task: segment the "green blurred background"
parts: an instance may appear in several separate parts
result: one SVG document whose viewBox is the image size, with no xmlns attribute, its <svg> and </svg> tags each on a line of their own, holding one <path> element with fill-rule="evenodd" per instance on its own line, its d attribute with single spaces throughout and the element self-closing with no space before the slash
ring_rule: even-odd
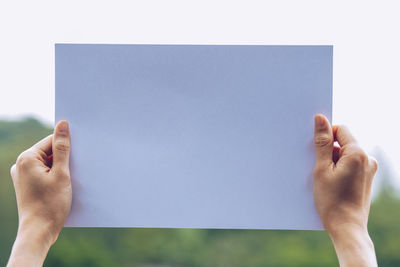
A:
<svg viewBox="0 0 400 267">
<path fill-rule="evenodd" d="M 126 266 L 149 267 L 217 267 L 222 266 L 227 267 L 246 266 L 250 267 L 267 266 L 338 266 L 337 260 L 332 244 L 324 231 L 283 231 L 261 230 L 208 230 L 186 229 L 119 229 L 97 228 L 66 228 L 62 232 L 57 242 L 51 249 L 44 266 Z M 0 267 L 6 264 L 16 233 L 18 220 L 17 215 L 15 196 L 9 171 L 11 166 L 21 152 L 45 136 L 50 134 L 52 130 L 33 118 L 26 118 L 18 121 L 0 121 Z M 371 209 L 369 224 L 370 233 L 375 245 L 379 266 L 400 266 L 400 199 L 391 185 L 390 169 L 385 163 L 384 158 L 377 157 L 380 164 L 379 175 L 379 190 L 375 192 L 375 196 Z"/>
</svg>

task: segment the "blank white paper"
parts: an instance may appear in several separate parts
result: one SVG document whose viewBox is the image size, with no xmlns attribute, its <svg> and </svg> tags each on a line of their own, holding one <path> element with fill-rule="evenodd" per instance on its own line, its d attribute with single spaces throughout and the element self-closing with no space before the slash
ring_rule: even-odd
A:
<svg viewBox="0 0 400 267">
<path fill-rule="evenodd" d="M 65 226 L 103 227 L 235 228 L 240 229 L 323 229 L 314 206 L 312 191 L 312 172 L 315 160 L 313 141 L 313 118 L 316 113 L 324 113 L 330 120 L 332 109 L 332 46 L 197 45 L 138 45 L 56 44 L 56 120 L 69 120 L 72 138 L 71 171 L 73 194 L 72 209 Z"/>
</svg>

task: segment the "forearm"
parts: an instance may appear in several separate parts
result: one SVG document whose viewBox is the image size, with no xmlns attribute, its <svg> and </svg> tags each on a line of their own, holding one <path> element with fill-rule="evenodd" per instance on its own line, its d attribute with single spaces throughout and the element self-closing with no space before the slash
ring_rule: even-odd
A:
<svg viewBox="0 0 400 267">
<path fill-rule="evenodd" d="M 34 267 L 38 266 L 42 266 L 51 245 L 51 240 L 49 239 L 49 235 L 45 226 L 41 225 L 34 224 L 27 227 L 23 226 L 19 228 L 16 240 L 15 240 L 7 267 L 21 266 Z"/>
<path fill-rule="evenodd" d="M 366 229 L 365 230 L 361 228 L 352 226 L 344 226 L 329 233 L 335 248 L 338 257 L 339 263 L 341 267 L 353 266 L 358 267 L 373 267 L 377 266 L 376 256 L 373 243 Z"/>
</svg>

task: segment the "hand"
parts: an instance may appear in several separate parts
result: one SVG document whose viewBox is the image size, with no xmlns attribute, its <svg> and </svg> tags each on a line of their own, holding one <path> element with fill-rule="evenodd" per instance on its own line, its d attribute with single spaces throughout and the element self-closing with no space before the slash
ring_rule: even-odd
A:
<svg viewBox="0 0 400 267">
<path fill-rule="evenodd" d="M 54 134 L 45 138 L 21 154 L 11 169 L 11 174 L 15 189 L 18 208 L 19 226 L 16 240 L 14 244 L 8 266 L 38 266 L 42 265 L 50 247 L 56 240 L 70 211 L 72 195 L 72 191 L 69 170 L 70 133 L 67 121 L 60 121 L 55 128 Z"/>
<path fill-rule="evenodd" d="M 367 226 L 370 204 L 371 184 L 377 169 L 377 163 L 375 159 L 368 157 L 345 126 L 335 126 L 331 127 L 329 121 L 323 115 L 316 115 L 315 120 L 315 133 L 316 163 L 314 171 L 314 197 L 317 211 L 327 232 L 333 241 L 341 266 L 377 266 L 373 245 L 368 233 Z M 333 145 L 336 140 L 340 146 Z"/>
</svg>

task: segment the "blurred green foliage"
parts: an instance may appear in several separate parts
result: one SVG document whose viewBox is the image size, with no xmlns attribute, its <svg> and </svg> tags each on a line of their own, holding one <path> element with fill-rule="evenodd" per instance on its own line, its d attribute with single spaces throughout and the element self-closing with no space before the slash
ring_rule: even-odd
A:
<svg viewBox="0 0 400 267">
<path fill-rule="evenodd" d="M 171 267 L 222 267 L 301 266 L 338 266 L 337 260 L 332 244 L 324 231 L 283 231 L 261 230 L 214 230 L 182 229 L 119 229 L 97 228 L 67 228 L 62 231 L 57 243 L 52 247 L 44 266 L 106 266 Z M 17 231 L 17 214 L 15 196 L 9 172 L 11 166 L 21 152 L 45 136 L 51 133 L 51 129 L 31 118 L 18 121 L 0 121 L 0 265 L 5 266 Z M 400 201 L 388 185 L 384 185 L 380 193 L 372 205 L 369 228 L 371 236 L 374 241 L 380 266 L 400 266 Z"/>
</svg>

